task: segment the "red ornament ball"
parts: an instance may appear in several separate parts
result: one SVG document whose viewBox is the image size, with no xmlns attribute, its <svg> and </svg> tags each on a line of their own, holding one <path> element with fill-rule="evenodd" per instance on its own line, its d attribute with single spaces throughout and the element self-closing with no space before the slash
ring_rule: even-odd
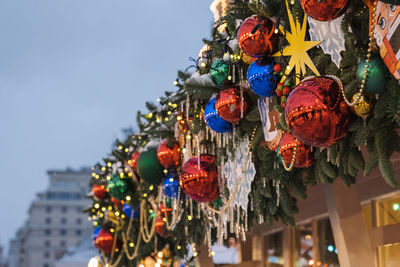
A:
<svg viewBox="0 0 400 267">
<path fill-rule="evenodd" d="M 93 191 L 94 196 L 100 199 L 103 199 L 108 196 L 108 193 L 105 185 L 100 185 L 94 184 L 92 188 L 92 193 Z"/>
<path fill-rule="evenodd" d="M 129 164 L 137 173 L 137 161 L 139 157 L 140 153 L 141 152 L 134 152 L 131 157 L 130 162 L 129 160 Z"/>
<path fill-rule="evenodd" d="M 294 149 L 297 141 L 296 157 L 294 163 L 294 167 L 301 168 L 308 167 L 312 165 L 314 160 L 313 153 L 310 146 L 304 144 L 299 141 L 290 133 L 285 133 L 281 139 L 279 145 L 279 152 L 284 164 L 290 165 L 293 159 Z"/>
<path fill-rule="evenodd" d="M 341 91 L 341 83 L 339 79 L 331 76 L 320 76 L 316 77 L 311 77 L 304 80 L 299 83 L 290 94 L 286 102 L 285 113 L 287 125 L 295 137 L 307 145 L 318 147 L 327 147 L 335 143 L 347 134 L 349 126 L 351 110 L 346 104 L 343 99 Z"/>
<path fill-rule="evenodd" d="M 262 19 L 256 15 L 252 15 L 254 16 L 249 17 L 243 22 L 238 31 L 237 40 L 238 38 L 239 45 L 243 52 L 252 57 L 261 57 L 265 55 L 269 55 L 276 50 L 279 40 L 279 35 L 275 31 L 275 25 L 274 21 L 268 18 Z"/>
<path fill-rule="evenodd" d="M 244 94 L 242 99 L 240 91 L 238 88 L 231 88 L 229 89 L 225 89 L 220 91 L 216 99 L 215 106 L 219 116 L 225 120 L 229 122 L 234 123 L 240 121 L 242 117 L 242 112 L 244 117 L 248 109 L 248 103 Z"/>
<path fill-rule="evenodd" d="M 339 17 L 344 13 L 349 5 L 350 0 L 301 0 L 302 7 L 307 14 L 307 15 L 316 20 L 323 21 L 330 21 Z"/>
<path fill-rule="evenodd" d="M 155 229 L 156 233 L 165 238 L 169 237 L 171 234 L 164 226 L 165 224 L 164 219 L 165 218 L 161 216 L 157 216 L 155 223 Z"/>
<path fill-rule="evenodd" d="M 281 64 L 275 64 L 274 67 L 274 72 L 279 73 L 282 71 L 282 67 Z"/>
<path fill-rule="evenodd" d="M 168 146 L 168 142 L 165 138 L 158 148 L 157 153 L 158 160 L 160 161 L 161 165 L 162 165 L 166 168 L 171 168 L 177 166 L 179 163 L 180 158 L 180 154 L 179 147 L 177 143 L 174 143 L 171 148 Z"/>
<path fill-rule="evenodd" d="M 282 91 L 283 95 L 288 96 L 289 95 L 291 90 L 290 87 L 284 87 Z"/>
<path fill-rule="evenodd" d="M 107 230 L 101 229 L 95 241 L 94 242 L 95 247 L 100 250 L 106 253 L 111 253 L 113 248 L 114 236 L 109 232 Z M 119 248 L 119 243 L 117 242 L 115 247 L 116 249 Z"/>
<path fill-rule="evenodd" d="M 216 157 L 207 155 L 200 155 L 200 168 L 198 168 L 198 158 L 194 157 L 187 161 L 183 166 L 180 178 L 180 184 L 185 193 L 194 200 L 200 202 L 211 202 L 217 199 L 220 195 L 218 181 L 218 172 L 217 167 L 214 162 Z"/>
</svg>

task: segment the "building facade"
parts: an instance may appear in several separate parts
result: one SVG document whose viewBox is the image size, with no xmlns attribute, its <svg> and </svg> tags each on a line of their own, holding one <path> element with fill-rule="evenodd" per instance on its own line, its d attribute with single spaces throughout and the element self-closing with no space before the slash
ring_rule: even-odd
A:
<svg viewBox="0 0 400 267">
<path fill-rule="evenodd" d="M 87 219 L 87 215 L 82 211 L 91 204 L 86 198 L 86 195 L 89 190 L 90 169 L 82 169 L 78 171 L 68 169 L 63 171 L 48 170 L 50 181 L 48 189 L 44 192 L 37 194 L 37 199 L 33 201 L 29 210 L 29 216 L 24 226 L 18 230 L 16 238 L 10 242 L 10 247 L 8 260 L 10 267 L 55 267 L 55 261 L 59 259 L 72 247 L 78 246 L 82 240 L 91 230 L 91 226 Z"/>
</svg>

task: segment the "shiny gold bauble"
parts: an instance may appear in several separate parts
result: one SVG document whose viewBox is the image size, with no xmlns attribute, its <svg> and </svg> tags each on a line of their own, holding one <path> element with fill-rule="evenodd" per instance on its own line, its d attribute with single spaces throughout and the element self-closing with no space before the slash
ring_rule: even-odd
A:
<svg viewBox="0 0 400 267">
<path fill-rule="evenodd" d="M 358 103 L 354 106 L 354 113 L 359 116 L 363 118 L 365 118 L 369 116 L 372 112 L 376 101 L 374 96 L 369 94 L 362 94 L 359 99 Z M 358 97 L 360 93 L 355 93 L 352 98 L 352 102 L 356 100 Z"/>
</svg>

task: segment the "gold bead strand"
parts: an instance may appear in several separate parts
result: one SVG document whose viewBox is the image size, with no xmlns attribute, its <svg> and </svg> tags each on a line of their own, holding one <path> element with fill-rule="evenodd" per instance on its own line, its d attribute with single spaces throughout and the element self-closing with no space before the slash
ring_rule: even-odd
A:
<svg viewBox="0 0 400 267">
<path fill-rule="evenodd" d="M 291 162 L 289 166 L 289 168 L 286 164 L 286 163 L 283 158 L 281 154 L 281 157 L 282 163 L 285 170 L 288 171 L 292 171 L 294 167 L 294 166 L 297 156 L 298 141 L 299 140 L 295 139 L 295 145 L 292 158 Z"/>
<path fill-rule="evenodd" d="M 364 90 L 367 78 L 367 75 L 369 71 L 369 67 L 370 59 L 372 55 L 372 51 L 373 37 L 375 27 L 375 23 L 376 11 L 377 2 L 376 0 L 373 2 L 372 15 L 371 24 L 369 34 L 369 40 L 367 57 L 365 67 L 364 73 L 361 85 L 359 90 L 355 97 L 354 102 L 350 102 L 346 97 L 343 86 L 341 89 L 344 100 L 346 104 L 352 107 L 360 103 L 362 94 Z"/>
</svg>

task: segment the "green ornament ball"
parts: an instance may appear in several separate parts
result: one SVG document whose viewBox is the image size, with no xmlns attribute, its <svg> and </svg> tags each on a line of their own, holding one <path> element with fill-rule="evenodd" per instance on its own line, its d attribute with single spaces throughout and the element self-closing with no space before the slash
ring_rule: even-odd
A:
<svg viewBox="0 0 400 267">
<path fill-rule="evenodd" d="M 364 91 L 371 94 L 382 94 L 386 90 L 385 85 L 387 78 L 387 69 L 385 65 L 380 56 L 373 55 L 370 60 L 369 65 Z M 365 73 L 366 58 L 359 63 L 357 70 L 357 76 L 360 82 L 363 82 L 363 77 Z"/>
<path fill-rule="evenodd" d="M 212 79 L 217 85 L 221 87 L 224 81 L 226 81 L 228 78 L 229 67 L 222 59 L 218 59 L 213 63 L 211 67 L 210 74 Z"/>
<path fill-rule="evenodd" d="M 122 179 L 120 178 L 119 174 L 113 174 L 107 184 L 107 188 L 109 195 L 115 198 L 120 200 L 125 199 L 125 196 L 127 192 L 127 186 L 126 182 Z"/>
<path fill-rule="evenodd" d="M 137 167 L 139 175 L 143 180 L 150 184 L 154 184 L 156 185 L 160 183 L 164 177 L 164 167 L 160 163 L 157 157 L 157 147 L 150 147 L 145 151 L 141 152 L 137 161 Z"/>
</svg>

